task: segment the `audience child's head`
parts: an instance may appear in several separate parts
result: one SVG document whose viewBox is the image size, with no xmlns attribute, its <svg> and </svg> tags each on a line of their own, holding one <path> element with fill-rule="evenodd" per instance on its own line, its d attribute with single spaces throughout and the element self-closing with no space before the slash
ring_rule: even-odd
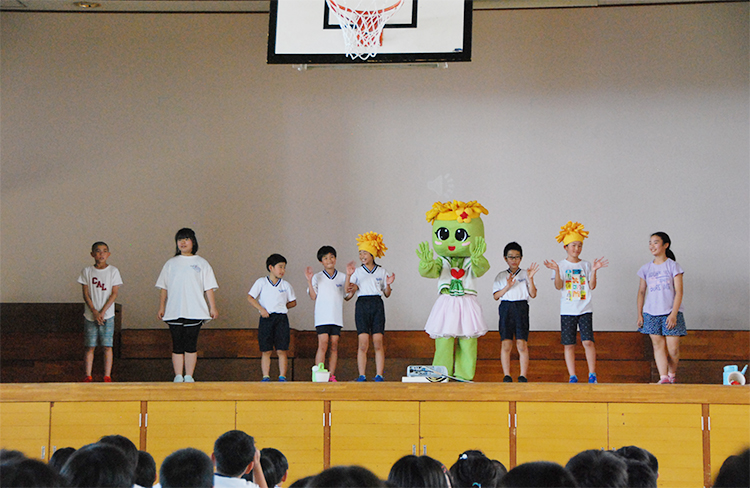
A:
<svg viewBox="0 0 750 488">
<path fill-rule="evenodd" d="M 156 465 L 154 459 L 148 452 L 140 450 L 138 453 L 138 462 L 135 477 L 134 484 L 146 488 L 151 488 L 156 480 Z"/>
<path fill-rule="evenodd" d="M 132 487 L 134 474 L 130 460 L 122 449 L 112 444 L 99 442 L 86 445 L 75 451 L 61 469 L 61 475 L 67 480 L 69 487 L 119 487 L 128 488 Z"/>
<path fill-rule="evenodd" d="M 476 450 L 468 450 L 461 454 L 456 462 L 450 467 L 450 472 L 454 487 L 459 488 L 472 488 L 478 485 L 482 487 L 490 487 L 496 485 L 497 469 L 491 460 L 485 456 L 483 452 Z"/>
<path fill-rule="evenodd" d="M 428 456 L 407 455 L 395 462 L 391 469 L 387 480 L 388 486 L 395 488 L 451 488 L 451 485 L 446 468 L 438 461 Z"/>
<path fill-rule="evenodd" d="M 53 453 L 48 462 L 49 466 L 53 468 L 56 472 L 60 472 L 63 466 L 67 461 L 70 456 L 77 450 L 72 447 L 66 447 L 64 448 L 58 449 Z"/>
<path fill-rule="evenodd" d="M 313 476 L 308 476 L 299 479 L 295 481 L 290 485 L 289 484 L 289 488 L 306 488 L 309 481 L 310 481 L 315 477 Z"/>
<path fill-rule="evenodd" d="M 261 461 L 267 460 L 273 466 L 274 476 L 272 479 L 273 483 L 269 482 L 269 476 L 266 471 L 266 464 L 262 464 L 265 477 L 269 488 L 278 485 L 282 482 L 286 481 L 289 465 L 287 459 L 281 451 L 273 448 L 265 448 L 261 450 Z"/>
<path fill-rule="evenodd" d="M 508 472 L 506 467 L 498 460 L 493 459 L 492 462 L 495 467 L 496 471 L 496 482 L 495 486 L 499 486 L 502 479 Z"/>
<path fill-rule="evenodd" d="M 27 458 L 24 453 L 20 451 L 16 450 L 0 449 L 0 463 L 5 463 L 14 460 L 19 460 Z"/>
<path fill-rule="evenodd" d="M 750 487 L 750 449 L 747 449 L 740 454 L 730 456 L 724 461 L 714 482 L 713 487 L 718 488 Z"/>
<path fill-rule="evenodd" d="M 24 457 L 14 457 L 3 460 L 0 464 L 0 487 L 32 488 L 45 487 L 53 488 L 58 487 L 67 486 L 61 475 L 53 468 L 44 462 L 34 459 L 28 459 Z"/>
<path fill-rule="evenodd" d="M 180 256 L 185 250 L 185 254 L 197 254 L 199 245 L 195 233 L 192 229 L 188 228 L 182 228 L 176 233 L 175 237 L 176 247 L 176 251 L 175 256 Z M 192 243 L 189 251 L 180 248 L 180 240 L 188 240 Z"/>
<path fill-rule="evenodd" d="M 132 441 L 126 437 L 121 435 L 110 435 L 102 437 L 99 441 L 99 443 L 109 444 L 119 448 L 125 453 L 132 473 L 132 477 L 134 478 L 138 462 L 138 449 Z"/>
<path fill-rule="evenodd" d="M 640 447 L 631 445 L 622 447 L 613 452 L 617 455 L 627 460 L 629 459 L 643 462 L 648 465 L 658 478 L 658 471 L 659 467 L 657 458 L 650 452 Z"/>
<path fill-rule="evenodd" d="M 373 473 L 367 469 L 359 466 L 337 466 L 325 470 L 310 480 L 305 487 L 310 488 L 385 488 L 386 484 Z"/>
<path fill-rule="evenodd" d="M 575 479 L 580 488 L 591 487 L 604 488 L 602 487 L 623 488 L 627 487 L 627 466 L 625 461 L 619 456 L 609 451 L 596 450 L 592 449 L 583 451 L 570 459 L 566 466 Z"/>
<path fill-rule="evenodd" d="M 159 478 L 162 488 L 209 488 L 213 487 L 213 465 L 210 457 L 201 451 L 193 448 L 186 448 L 175 451 L 165 458 L 161 465 L 159 473 Z"/>
<path fill-rule="evenodd" d="M 240 430 L 232 430 L 223 434 L 215 441 L 212 459 L 215 464 L 217 473 L 229 477 L 239 477 L 249 471 L 253 462 L 256 450 L 253 437 Z"/>
<path fill-rule="evenodd" d="M 261 466 L 266 484 L 268 488 L 272 488 L 278 484 L 281 480 L 277 475 L 275 467 L 270 459 L 261 457 L 259 461 Z M 255 481 L 251 478 L 245 478 L 248 476 L 253 476 L 254 473 L 250 472 L 242 476 L 249 481 Z"/>
<path fill-rule="evenodd" d="M 566 469 L 557 463 L 544 461 L 538 461 L 536 462 L 530 462 L 519 465 L 509 471 L 500 482 L 499 486 L 507 488 L 577 488 L 578 486 L 571 473 Z"/>
<path fill-rule="evenodd" d="M 649 465 L 643 462 L 632 459 L 625 459 L 627 466 L 628 484 L 626 485 L 630 488 L 657 488 L 657 477 Z"/>
</svg>

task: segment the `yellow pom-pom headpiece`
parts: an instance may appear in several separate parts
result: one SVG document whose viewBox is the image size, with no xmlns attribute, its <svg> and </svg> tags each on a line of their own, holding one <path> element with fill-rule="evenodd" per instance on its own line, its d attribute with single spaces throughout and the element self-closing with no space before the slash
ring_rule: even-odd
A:
<svg viewBox="0 0 750 488">
<path fill-rule="evenodd" d="M 566 246 L 572 242 L 578 241 L 583 242 L 584 239 L 588 237 L 589 232 L 584 230 L 584 225 L 578 222 L 573 223 L 572 221 L 568 221 L 565 225 L 561 227 L 561 230 L 556 239 L 558 243 L 562 242 Z"/>
<path fill-rule="evenodd" d="M 476 201 L 464 202 L 453 200 L 454 201 L 442 203 L 440 202 L 435 202 L 431 210 L 426 213 L 426 218 L 428 222 L 433 223 L 437 220 L 455 220 L 460 223 L 469 223 L 474 218 L 480 218 L 482 214 L 488 214 L 488 210 Z"/>
<path fill-rule="evenodd" d="M 359 250 L 363 250 L 368 252 L 376 258 L 382 258 L 388 248 L 383 243 L 382 235 L 374 232 L 368 232 L 364 234 L 359 234 L 357 238 L 357 245 Z"/>
</svg>

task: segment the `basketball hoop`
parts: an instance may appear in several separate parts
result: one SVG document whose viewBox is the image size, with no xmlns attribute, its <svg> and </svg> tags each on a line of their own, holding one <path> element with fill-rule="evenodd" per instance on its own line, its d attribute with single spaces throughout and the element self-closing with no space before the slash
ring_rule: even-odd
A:
<svg viewBox="0 0 750 488">
<path fill-rule="evenodd" d="M 386 6 L 395 0 L 360 0 L 352 3 L 357 3 L 356 7 L 343 6 L 344 0 L 326 0 L 329 7 L 337 15 L 344 38 L 346 56 L 354 60 L 358 58 L 364 60 L 375 56 L 382 45 L 383 29 L 388 20 L 394 15 L 403 4 L 405 0 L 396 0 L 391 6 Z"/>
</svg>

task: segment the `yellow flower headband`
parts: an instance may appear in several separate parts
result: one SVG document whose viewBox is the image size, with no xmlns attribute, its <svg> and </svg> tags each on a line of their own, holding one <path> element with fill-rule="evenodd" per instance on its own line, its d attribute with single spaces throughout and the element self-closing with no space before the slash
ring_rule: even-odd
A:
<svg viewBox="0 0 750 488">
<path fill-rule="evenodd" d="M 363 250 L 368 252 L 377 258 L 382 258 L 388 248 L 383 244 L 382 235 L 374 232 L 366 232 L 368 233 L 358 235 L 357 240 L 357 245 L 359 250 Z"/>
<path fill-rule="evenodd" d="M 588 237 L 589 232 L 584 230 L 584 225 L 578 222 L 573 223 L 572 221 L 568 221 L 564 226 L 562 226 L 559 234 L 556 238 L 558 243 L 562 242 L 566 247 L 571 242 L 579 241 L 581 242 Z"/>
<path fill-rule="evenodd" d="M 426 220 L 432 224 L 436 220 L 455 220 L 461 223 L 467 223 L 471 222 L 472 218 L 480 218 L 482 214 L 488 214 L 488 210 L 476 201 L 464 202 L 454 200 L 451 202 L 435 202 L 431 210 L 426 213 Z"/>
</svg>

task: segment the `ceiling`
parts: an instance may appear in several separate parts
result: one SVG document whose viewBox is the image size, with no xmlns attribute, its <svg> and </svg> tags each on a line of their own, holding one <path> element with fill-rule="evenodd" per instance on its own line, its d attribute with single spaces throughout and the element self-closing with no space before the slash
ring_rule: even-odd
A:
<svg viewBox="0 0 750 488">
<path fill-rule="evenodd" d="M 82 0 L 0 0 L 0 10 L 7 11 L 86 12 L 158 12 L 191 13 L 195 12 L 226 13 L 265 13 L 269 11 L 270 1 L 266 0 Z M 474 10 L 533 8 L 598 7 L 621 5 L 643 5 L 693 3 L 711 3 L 734 0 L 706 0 L 702 1 L 688 0 L 474 0 Z"/>
</svg>

